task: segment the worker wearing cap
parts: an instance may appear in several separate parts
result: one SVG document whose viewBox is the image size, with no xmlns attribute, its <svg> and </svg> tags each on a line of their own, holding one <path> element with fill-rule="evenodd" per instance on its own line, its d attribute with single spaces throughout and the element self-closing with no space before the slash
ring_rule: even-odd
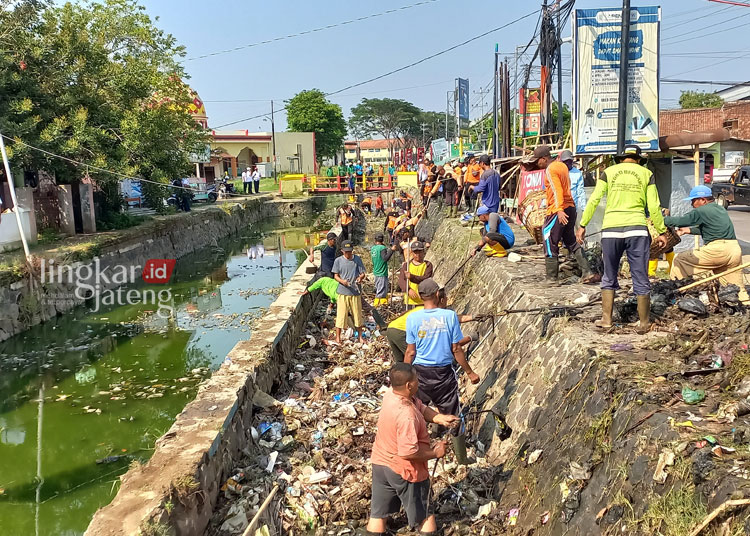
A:
<svg viewBox="0 0 750 536">
<path fill-rule="evenodd" d="M 452 364 L 455 358 L 473 385 L 480 382 L 479 376 L 474 372 L 466 359 L 464 351 L 460 343 L 464 337 L 461 331 L 458 316 L 455 311 L 439 307 L 439 297 L 440 287 L 431 277 L 420 282 L 418 288 L 421 299 L 424 303 L 424 309 L 409 316 L 406 323 L 407 349 L 403 361 L 413 364 L 417 372 L 419 383 L 418 397 L 425 404 L 434 404 L 442 414 L 459 416 L 461 412 L 458 381 Z M 461 464 L 467 464 L 465 437 L 456 430 L 453 441 L 457 462 Z"/>
<path fill-rule="evenodd" d="M 482 194 L 481 204 L 488 208 L 490 213 L 498 213 L 500 204 L 500 175 L 491 165 L 490 155 L 482 155 L 479 159 L 479 165 L 482 170 L 479 183 L 475 186 L 470 186 L 473 190 L 474 195 Z"/>
<path fill-rule="evenodd" d="M 347 318 L 351 313 L 359 338 L 359 342 L 363 343 L 363 336 L 362 329 L 364 324 L 362 312 L 361 292 L 359 286 L 366 276 L 366 270 L 360 257 L 353 254 L 353 243 L 346 239 L 341 245 L 342 256 L 336 258 L 332 270 L 334 277 L 339 284 L 337 290 L 336 342 L 341 343 L 341 330 L 347 327 Z"/>
<path fill-rule="evenodd" d="M 425 244 L 418 240 L 409 244 L 408 252 L 405 248 L 404 253 L 407 259 L 402 265 L 400 270 L 399 283 L 405 293 L 405 297 L 404 301 L 407 306 L 421 305 L 422 301 L 418 289 L 418 285 L 423 281 L 433 276 L 433 266 L 431 262 L 425 260 Z"/>
<path fill-rule="evenodd" d="M 668 216 L 664 218 L 665 225 L 677 227 L 677 235 L 693 234 L 702 236 L 704 245 L 696 250 L 681 252 L 674 257 L 670 277 L 674 279 L 680 279 L 706 272 L 720 273 L 738 266 L 742 263 L 742 255 L 740 246 L 736 238 L 734 227 L 726 210 L 715 202 L 710 188 L 703 185 L 693 187 L 685 201 L 690 201 L 693 210 L 682 216 Z M 742 303 L 748 303 L 748 296 L 744 286 L 742 272 L 738 270 L 723 277 L 727 284 L 737 285 L 740 290 L 739 296 Z"/>
<path fill-rule="evenodd" d="M 390 388 L 384 394 L 377 424 L 377 431 L 372 450 L 372 503 L 370 516 L 364 532 L 366 536 L 385 536 L 387 528 L 387 519 L 403 507 L 410 527 L 418 530 L 421 535 L 437 535 L 437 526 L 434 514 L 428 512 L 428 499 L 430 492 L 430 480 L 427 465 L 428 460 L 442 458 L 445 454 L 446 446 L 444 441 L 438 441 L 431 446 L 426 422 L 448 427 L 456 427 L 460 421 L 456 416 L 441 414 L 423 404 L 417 396 L 419 383 L 415 367 L 405 363 L 395 363 L 389 373 Z"/>
<path fill-rule="evenodd" d="M 314 263 L 314 251 L 321 251 L 321 261 L 320 266 L 311 283 L 322 277 L 326 277 L 333 278 L 332 268 L 337 252 L 337 235 L 333 232 L 329 232 L 326 237 L 326 241 L 310 249 L 308 259 L 310 263 Z"/>
<path fill-rule="evenodd" d="M 507 256 L 507 251 L 514 245 L 515 239 L 513 231 L 501 215 L 496 212 L 490 212 L 488 207 L 481 205 L 477 211 L 477 217 L 484 226 L 481 231 L 483 237 L 472 253 L 473 256 L 480 251 L 484 251 L 487 257 L 503 257 Z"/>
<path fill-rule="evenodd" d="M 374 238 L 375 244 L 370 250 L 371 258 L 373 265 L 373 272 L 375 279 L 375 296 L 373 304 L 376 307 L 387 304 L 387 296 L 389 288 L 388 266 L 388 262 L 393 254 L 398 248 L 395 244 L 389 248 L 384 245 L 385 237 L 383 233 L 377 233 Z"/>
<path fill-rule="evenodd" d="M 653 173 L 644 166 L 645 158 L 637 145 L 627 145 L 622 154 L 615 156 L 615 165 L 609 167 L 600 175 L 593 193 L 585 208 L 577 234 L 579 242 L 583 243 L 586 233 L 585 229 L 604 195 L 608 196 L 602 226 L 602 245 L 604 272 L 601 283 L 602 295 L 602 319 L 596 323 L 597 327 L 609 330 L 612 326 L 612 315 L 615 291 L 620 288 L 617 279 L 621 257 L 626 252 L 633 283 L 633 291 L 636 296 L 639 319 L 638 333 L 646 333 L 650 328 L 650 284 L 647 272 L 651 241 L 646 220 L 646 211 L 650 214 L 654 227 L 661 236 L 666 230 L 661 211 L 659 197 Z M 666 237 L 660 236 L 655 240 L 662 246 L 666 244 Z"/>
<path fill-rule="evenodd" d="M 584 180 L 582 171 L 577 168 L 573 154 L 570 150 L 564 150 L 560 155 L 559 160 L 564 163 L 568 167 L 571 186 L 571 195 L 575 203 L 578 219 L 582 214 L 586 205 L 586 196 L 584 188 Z"/>
<path fill-rule="evenodd" d="M 472 155 L 466 157 L 465 161 L 466 167 L 466 171 L 463 178 L 464 190 L 464 197 L 467 208 L 470 212 L 473 208 L 474 202 L 477 196 L 473 189 L 479 184 L 482 170 L 481 166 L 476 163 L 476 158 Z"/>
<path fill-rule="evenodd" d="M 576 208 L 571 193 L 570 179 L 568 167 L 564 162 L 552 160 L 550 146 L 543 145 L 535 148 L 533 157 L 539 169 L 546 169 L 544 180 L 547 204 L 546 215 L 543 226 L 543 234 L 546 258 L 545 263 L 547 281 L 556 282 L 558 278 L 559 266 L 559 244 L 561 240 L 570 253 L 574 255 L 575 260 L 582 274 L 582 282 L 586 283 L 591 281 L 592 277 L 591 271 L 580 244 L 577 242 L 575 232 Z"/>
</svg>

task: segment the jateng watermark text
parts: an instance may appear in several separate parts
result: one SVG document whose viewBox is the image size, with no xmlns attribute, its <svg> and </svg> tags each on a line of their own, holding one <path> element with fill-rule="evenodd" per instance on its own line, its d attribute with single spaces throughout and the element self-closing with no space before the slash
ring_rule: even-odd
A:
<svg viewBox="0 0 750 536">
<path fill-rule="evenodd" d="M 140 283 L 165 285 L 170 281 L 176 261 L 175 259 L 149 259 L 142 268 L 140 265 L 115 265 L 102 267 L 99 258 L 95 258 L 92 263 L 76 265 L 57 265 L 54 260 L 42 259 L 40 278 L 42 285 L 57 284 L 72 286 L 72 293 L 48 293 L 45 299 L 53 301 L 71 299 L 82 300 L 93 300 L 93 312 L 99 312 L 102 307 L 143 304 L 157 307 L 157 314 L 164 319 L 174 314 L 172 289 L 168 287 L 156 289 L 152 288 L 127 288 Z"/>
</svg>

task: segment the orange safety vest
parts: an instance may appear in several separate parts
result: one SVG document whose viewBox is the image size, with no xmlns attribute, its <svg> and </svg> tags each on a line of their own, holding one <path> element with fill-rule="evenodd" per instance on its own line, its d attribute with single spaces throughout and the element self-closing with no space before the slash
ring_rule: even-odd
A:
<svg viewBox="0 0 750 536">
<path fill-rule="evenodd" d="M 400 216 L 390 216 L 389 214 L 388 218 L 387 229 L 392 230 L 398 225 L 400 218 Z"/>
<path fill-rule="evenodd" d="M 345 210 L 340 210 L 341 220 L 341 225 L 347 225 L 351 223 L 352 221 L 352 215 L 347 213 Z"/>
</svg>

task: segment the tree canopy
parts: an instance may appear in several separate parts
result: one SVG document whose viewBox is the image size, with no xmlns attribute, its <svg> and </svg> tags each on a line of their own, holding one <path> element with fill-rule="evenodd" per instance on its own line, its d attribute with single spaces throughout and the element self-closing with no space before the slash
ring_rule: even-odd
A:
<svg viewBox="0 0 750 536">
<path fill-rule="evenodd" d="M 389 140 L 404 142 L 409 139 L 420 139 L 421 133 L 420 117 L 422 112 L 418 107 L 408 101 L 397 99 L 369 99 L 365 98 L 351 110 L 351 116 L 349 120 L 349 130 L 359 138 L 377 135 Z"/>
<path fill-rule="evenodd" d="M 323 92 L 317 89 L 311 89 L 299 93 L 286 102 L 287 118 L 287 125 L 290 130 L 301 132 L 315 132 L 316 159 L 321 162 L 323 158 L 332 157 L 341 149 L 346 132 L 346 124 L 340 106 L 328 101 Z"/>
<path fill-rule="evenodd" d="M 682 109 L 705 108 L 717 108 L 723 106 L 723 100 L 717 94 L 708 92 L 688 90 L 683 90 L 678 101 Z"/>
<path fill-rule="evenodd" d="M 67 158 L 127 175 L 163 182 L 190 173 L 189 155 L 208 141 L 207 134 L 188 112 L 194 95 L 181 80 L 186 76 L 178 62 L 185 52 L 173 37 L 155 26 L 143 8 L 134 0 L 104 0 L 100 2 L 54 4 L 36 0 L 20 0 L 11 7 L 0 11 L 0 93 L 9 97 L 0 100 L 0 132 L 16 141 L 9 144 L 13 167 L 27 169 L 42 169 L 54 173 L 60 183 L 77 181 L 88 174 L 116 205 L 119 201 L 119 178 L 32 150 L 20 141 Z M 148 202 L 157 208 L 162 206 L 163 188 L 146 192 Z"/>
</svg>

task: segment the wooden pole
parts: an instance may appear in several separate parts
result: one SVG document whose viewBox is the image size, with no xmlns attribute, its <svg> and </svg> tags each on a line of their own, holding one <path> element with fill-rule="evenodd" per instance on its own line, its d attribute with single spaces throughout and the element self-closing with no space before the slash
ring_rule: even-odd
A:
<svg viewBox="0 0 750 536">
<path fill-rule="evenodd" d="M 14 182 L 4 142 L 2 133 L 0 133 L 0 153 L 2 157 L 4 167 L 8 183 L 10 195 L 14 206 L 13 209 L 26 260 L 29 264 L 31 261 L 31 256 L 25 233 L 22 224 L 20 214 L 20 208 L 16 195 Z M 33 217 L 33 213 L 30 213 L 30 217 Z"/>
<path fill-rule="evenodd" d="M 732 507 L 738 506 L 742 506 L 750 504 L 750 499 L 739 499 L 735 500 L 727 500 L 709 514 L 702 523 L 691 532 L 689 536 L 696 536 L 702 532 L 710 523 L 714 519 L 720 515 L 724 511 Z"/>
<path fill-rule="evenodd" d="M 260 508 L 247 527 L 244 532 L 242 536 L 248 536 L 252 534 L 259 521 L 260 517 L 267 508 L 275 495 L 278 492 L 279 488 L 278 482 L 273 488 L 262 504 Z"/>
<path fill-rule="evenodd" d="M 729 274 L 745 268 L 750 267 L 750 262 L 748 262 L 725 271 L 700 280 L 680 288 L 677 290 L 680 292 L 686 291 L 706 283 L 713 281 L 717 279 L 725 276 Z"/>
<path fill-rule="evenodd" d="M 699 177 L 700 175 L 700 154 L 699 147 L 697 144 L 694 148 L 694 153 L 693 157 L 694 163 L 694 186 L 700 186 L 700 181 Z M 699 236 L 695 235 L 695 249 L 699 249 Z"/>
</svg>

